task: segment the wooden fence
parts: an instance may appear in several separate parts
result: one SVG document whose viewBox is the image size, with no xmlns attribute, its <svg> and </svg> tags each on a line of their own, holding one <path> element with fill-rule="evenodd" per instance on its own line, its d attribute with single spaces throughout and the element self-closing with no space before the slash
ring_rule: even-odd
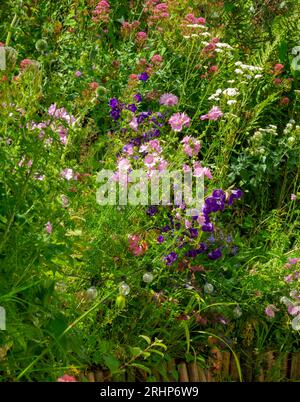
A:
<svg viewBox="0 0 300 402">
<path fill-rule="evenodd" d="M 87 371 L 81 375 L 81 381 L 96 382 L 118 382 L 122 381 L 131 382 L 144 382 L 148 381 L 173 382 L 236 382 L 240 381 L 239 370 L 242 376 L 242 381 L 249 382 L 267 382 L 290 381 L 300 381 L 300 353 L 278 354 L 274 352 L 268 352 L 250 356 L 241 356 L 237 355 L 239 362 L 238 366 L 232 353 L 216 351 L 207 361 L 206 367 L 202 367 L 198 362 L 186 362 L 182 360 L 171 360 L 160 365 L 159 369 L 155 368 L 151 369 L 151 375 L 145 371 L 140 369 L 127 368 L 122 374 L 111 375 L 107 369 L 100 368 Z"/>
</svg>

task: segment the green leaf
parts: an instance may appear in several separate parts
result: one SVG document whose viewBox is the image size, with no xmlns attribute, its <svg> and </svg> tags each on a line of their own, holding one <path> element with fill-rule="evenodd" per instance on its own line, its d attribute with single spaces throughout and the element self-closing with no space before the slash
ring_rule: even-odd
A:
<svg viewBox="0 0 300 402">
<path fill-rule="evenodd" d="M 164 357 L 164 354 L 162 352 L 155 349 L 151 349 L 150 352 L 153 353 L 160 355 L 162 357 Z"/>
<path fill-rule="evenodd" d="M 104 359 L 105 364 L 109 370 L 113 373 L 117 371 L 119 369 L 120 363 L 118 359 L 116 359 L 114 355 L 105 355 L 103 359 Z"/>
<path fill-rule="evenodd" d="M 131 350 L 132 356 L 135 357 L 140 356 L 143 352 L 143 350 L 138 347 L 132 347 Z"/>
<path fill-rule="evenodd" d="M 143 338 L 148 344 L 149 346 L 151 344 L 151 340 L 148 336 L 144 335 L 139 335 L 139 337 Z"/>
<path fill-rule="evenodd" d="M 130 366 L 138 368 L 145 371 L 149 374 L 151 375 L 152 374 L 151 370 L 147 367 L 139 363 L 131 363 Z"/>
</svg>

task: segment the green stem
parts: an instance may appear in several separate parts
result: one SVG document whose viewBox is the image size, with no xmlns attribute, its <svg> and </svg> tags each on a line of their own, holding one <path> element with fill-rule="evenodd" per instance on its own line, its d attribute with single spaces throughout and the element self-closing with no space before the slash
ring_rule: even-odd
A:
<svg viewBox="0 0 300 402">
<path fill-rule="evenodd" d="M 7 47 L 8 47 L 11 39 L 12 33 L 13 28 L 17 20 L 17 14 L 15 14 L 12 21 L 10 26 L 9 29 L 6 40 L 5 45 Z"/>
</svg>

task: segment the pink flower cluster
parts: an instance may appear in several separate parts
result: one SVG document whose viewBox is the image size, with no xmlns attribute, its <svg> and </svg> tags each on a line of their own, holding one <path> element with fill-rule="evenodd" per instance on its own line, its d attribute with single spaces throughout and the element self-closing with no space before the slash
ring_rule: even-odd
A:
<svg viewBox="0 0 300 402">
<path fill-rule="evenodd" d="M 63 376 L 57 379 L 57 382 L 77 382 L 76 378 L 73 376 L 67 375 L 69 374 L 64 374 Z"/>
<path fill-rule="evenodd" d="M 146 242 L 142 241 L 141 236 L 139 235 L 129 235 L 128 239 L 129 245 L 129 251 L 136 256 L 139 256 L 144 255 L 148 248 Z"/>
<path fill-rule="evenodd" d="M 150 15 L 148 21 L 148 25 L 151 26 L 155 24 L 157 22 L 161 20 L 165 19 L 169 17 L 168 6 L 166 3 L 159 3 L 159 0 L 148 0 L 146 2 L 144 10 L 150 12 Z"/>
<path fill-rule="evenodd" d="M 170 93 L 164 93 L 160 98 L 159 103 L 165 106 L 173 106 L 177 104 L 178 102 L 178 98 L 177 96 Z"/>
<path fill-rule="evenodd" d="M 76 120 L 74 116 L 73 115 L 69 115 L 65 108 L 63 107 L 59 109 L 57 109 L 56 104 L 52 104 L 49 108 L 48 112 L 51 117 L 58 120 L 64 120 L 69 125 L 70 125 L 74 124 Z M 56 126 L 55 124 L 52 124 L 51 128 L 58 133 L 58 134 L 63 145 L 66 145 L 68 133 L 69 129 L 61 125 Z"/>
<path fill-rule="evenodd" d="M 214 121 L 219 119 L 219 118 L 223 116 L 223 112 L 218 108 L 220 107 L 215 106 L 206 114 L 201 116 L 200 119 L 202 120 L 206 120 L 206 119 L 210 120 L 214 120 Z"/>
<path fill-rule="evenodd" d="M 109 22 L 110 6 L 109 2 L 105 0 L 101 0 L 97 5 L 94 11 L 93 12 L 93 16 L 92 20 L 95 22 L 103 22 L 107 23 Z"/>
<path fill-rule="evenodd" d="M 220 42 L 219 41 L 219 38 L 215 38 L 217 37 L 213 38 L 212 38 L 209 44 L 206 45 L 203 50 L 204 53 L 209 53 L 211 54 L 210 57 L 213 57 L 213 53 L 212 55 L 211 52 L 214 52 L 216 48 L 216 43 Z"/>
<path fill-rule="evenodd" d="M 290 283 L 294 281 L 294 280 L 298 280 L 300 273 L 300 272 L 297 270 L 286 276 L 285 277 L 284 279 L 286 283 Z M 289 258 L 287 263 L 285 265 L 286 268 L 289 269 L 293 268 L 293 267 L 298 265 L 300 262 L 300 258 Z"/>
<path fill-rule="evenodd" d="M 184 113 L 176 113 L 172 115 L 168 121 L 168 122 L 173 130 L 176 132 L 181 132 L 184 126 L 187 127 L 191 126 L 190 125 L 190 118 Z"/>
<path fill-rule="evenodd" d="M 66 121 L 69 125 L 74 124 L 76 120 L 74 116 L 68 114 L 68 113 L 64 107 L 57 109 L 57 108 L 56 104 L 52 104 L 49 108 L 48 110 L 48 114 L 52 117 L 56 119 L 61 119 Z"/>
<path fill-rule="evenodd" d="M 127 184 L 130 179 L 128 176 L 128 171 L 129 173 L 131 169 L 131 165 L 130 162 L 127 158 L 121 157 L 119 157 L 118 160 L 117 165 L 118 169 L 113 175 L 111 178 L 111 180 L 115 182 L 119 182 L 123 184 Z"/>
<path fill-rule="evenodd" d="M 139 31 L 141 32 L 138 32 L 135 39 L 135 43 L 140 46 L 144 44 L 148 37 L 147 33 L 143 31 Z"/>
<path fill-rule="evenodd" d="M 140 22 L 136 20 L 135 20 L 131 23 L 130 23 L 126 21 L 123 22 L 121 28 L 121 33 L 124 37 L 128 37 L 133 32 L 140 26 Z"/>
<path fill-rule="evenodd" d="M 190 13 L 186 15 L 185 19 L 188 23 L 193 24 L 199 24 L 204 25 L 206 23 L 206 19 L 202 17 L 200 17 L 198 18 L 193 15 L 195 14 Z"/>
<path fill-rule="evenodd" d="M 200 141 L 193 137 L 189 136 L 185 136 L 181 142 L 182 143 L 184 144 L 183 147 L 184 152 L 190 157 L 195 156 L 199 153 L 201 146 Z"/>
<path fill-rule="evenodd" d="M 148 176 L 150 177 L 157 173 L 157 169 L 160 172 L 164 171 L 167 167 L 169 163 L 165 160 L 163 158 L 160 154 L 161 154 L 162 150 L 159 140 L 155 139 L 156 140 L 151 140 L 147 143 L 141 146 L 139 150 L 139 152 L 146 153 L 148 154 L 144 157 L 144 163 L 148 170 Z"/>
<path fill-rule="evenodd" d="M 206 177 L 211 180 L 213 177 L 211 172 L 209 168 L 205 167 L 202 167 L 201 162 L 197 161 L 196 161 L 194 162 L 193 163 L 193 176 L 196 177 Z M 183 171 L 186 172 L 186 173 L 191 171 L 191 167 L 189 165 L 185 164 L 183 166 Z"/>
<path fill-rule="evenodd" d="M 156 53 L 153 57 L 152 55 L 151 62 L 155 65 L 160 65 L 163 61 L 163 59 L 161 55 L 157 54 Z"/>
<path fill-rule="evenodd" d="M 22 71 L 23 69 L 23 71 L 34 63 L 32 60 L 28 59 L 23 59 L 20 63 L 20 67 Z"/>
</svg>

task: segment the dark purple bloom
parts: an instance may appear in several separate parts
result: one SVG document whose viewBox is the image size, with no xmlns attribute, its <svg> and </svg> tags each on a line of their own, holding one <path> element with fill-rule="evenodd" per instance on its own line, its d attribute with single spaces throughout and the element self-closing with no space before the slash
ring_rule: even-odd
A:
<svg viewBox="0 0 300 402">
<path fill-rule="evenodd" d="M 166 265 L 172 265 L 172 263 L 176 261 L 178 257 L 176 253 L 174 252 L 169 253 L 165 258 L 164 256 L 164 258 L 166 262 Z"/>
<path fill-rule="evenodd" d="M 146 213 L 147 213 L 148 216 L 154 216 L 157 212 L 158 209 L 157 206 L 153 205 L 155 206 L 149 206 L 149 207 Z"/>
<path fill-rule="evenodd" d="M 207 223 L 203 225 L 202 225 L 201 229 L 203 230 L 201 231 L 208 232 L 213 232 L 214 230 L 214 225 L 211 223 Z"/>
<path fill-rule="evenodd" d="M 212 212 L 216 212 L 220 210 L 223 210 L 225 205 L 223 200 L 220 200 L 222 199 L 216 197 L 210 196 L 205 199 L 205 206 L 207 211 Z"/>
<path fill-rule="evenodd" d="M 175 229 L 178 230 L 181 228 L 181 222 L 180 224 L 179 222 L 175 224 Z"/>
<path fill-rule="evenodd" d="M 138 79 L 142 81 L 147 81 L 149 79 L 149 75 L 145 72 L 142 73 L 138 75 Z"/>
<path fill-rule="evenodd" d="M 171 230 L 169 229 L 171 229 L 169 225 L 164 226 L 161 230 L 163 232 L 167 232 Z"/>
<path fill-rule="evenodd" d="M 160 235 L 159 235 L 157 239 L 158 244 L 159 243 L 162 243 L 164 240 L 164 236 Z"/>
<path fill-rule="evenodd" d="M 111 98 L 109 101 L 109 105 L 111 108 L 115 108 L 119 106 L 119 102 L 117 98 Z"/>
<path fill-rule="evenodd" d="M 196 249 L 191 249 L 193 250 L 189 250 L 186 254 L 187 257 L 194 258 L 200 253 L 200 250 Z"/>
<path fill-rule="evenodd" d="M 199 246 L 199 249 L 198 249 L 200 253 L 205 252 L 207 249 L 207 247 L 205 243 L 201 242 Z"/>
<path fill-rule="evenodd" d="M 232 191 L 229 197 L 227 203 L 229 204 L 227 205 L 232 205 L 234 200 L 235 199 L 239 199 L 243 196 L 243 192 L 239 189 L 237 190 L 232 190 Z"/>
<path fill-rule="evenodd" d="M 142 101 L 142 95 L 139 93 L 138 93 L 133 96 L 134 100 L 136 100 L 138 103 Z"/>
<path fill-rule="evenodd" d="M 127 109 L 134 113 L 135 111 L 136 113 L 137 108 L 135 104 L 129 104 L 127 107 Z"/>
<path fill-rule="evenodd" d="M 192 238 L 194 238 L 198 237 L 198 230 L 194 228 L 190 228 L 189 230 L 191 239 Z"/>
<path fill-rule="evenodd" d="M 215 189 L 212 194 L 214 196 L 212 197 L 221 198 L 224 202 L 226 198 L 226 196 L 225 192 L 221 189 Z"/>
<path fill-rule="evenodd" d="M 208 254 L 208 257 L 212 260 L 216 260 L 222 257 L 222 252 L 220 248 L 216 249 L 212 251 Z"/>
<path fill-rule="evenodd" d="M 120 111 L 115 109 L 111 111 L 110 114 L 110 115 L 115 121 L 119 119 L 120 117 Z"/>
</svg>

